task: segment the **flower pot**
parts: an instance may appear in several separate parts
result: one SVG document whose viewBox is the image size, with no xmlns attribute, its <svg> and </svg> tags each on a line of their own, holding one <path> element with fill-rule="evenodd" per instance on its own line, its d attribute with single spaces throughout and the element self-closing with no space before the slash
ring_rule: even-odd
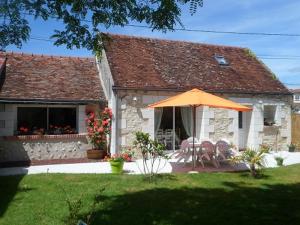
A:
<svg viewBox="0 0 300 225">
<path fill-rule="evenodd" d="M 289 152 L 294 152 L 295 150 L 295 146 L 289 146 Z"/>
<path fill-rule="evenodd" d="M 111 171 L 113 174 L 120 174 L 124 171 L 123 170 L 124 161 L 110 161 Z"/>
<path fill-rule="evenodd" d="M 87 158 L 90 159 L 103 159 L 105 157 L 106 153 L 106 151 L 104 150 L 99 150 L 91 149 L 86 151 L 87 153 Z"/>
</svg>

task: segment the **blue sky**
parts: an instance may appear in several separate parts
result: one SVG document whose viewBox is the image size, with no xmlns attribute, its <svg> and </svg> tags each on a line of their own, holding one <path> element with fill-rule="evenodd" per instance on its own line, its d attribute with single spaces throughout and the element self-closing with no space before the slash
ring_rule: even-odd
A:
<svg viewBox="0 0 300 225">
<path fill-rule="evenodd" d="M 183 13 L 181 20 L 185 27 L 191 29 L 215 30 L 245 32 L 289 33 L 300 33 L 300 1 L 284 0 L 226 0 L 218 1 L 204 0 L 204 7 L 199 9 L 195 15 L 191 16 L 187 6 L 182 8 Z M 266 55 L 271 57 L 292 56 L 299 56 L 292 59 L 261 59 L 279 78 L 283 83 L 292 88 L 300 87 L 300 37 L 257 36 L 218 34 L 214 34 L 194 32 L 177 31 L 164 33 L 145 28 L 123 27 L 112 27 L 107 30 L 103 29 L 104 32 L 108 32 L 132 35 L 199 42 L 206 43 L 248 47 L 255 53 L 260 56 Z M 6 50 L 13 51 L 42 54 L 57 55 L 91 56 L 92 52 L 82 49 L 67 50 L 64 46 L 56 47 L 51 42 L 32 40 L 26 43 L 19 49 L 13 46 L 9 46 Z M 49 38 L 55 29 L 63 28 L 61 24 L 54 20 L 45 22 L 31 20 L 32 30 L 31 35 L 34 37 Z"/>
</svg>

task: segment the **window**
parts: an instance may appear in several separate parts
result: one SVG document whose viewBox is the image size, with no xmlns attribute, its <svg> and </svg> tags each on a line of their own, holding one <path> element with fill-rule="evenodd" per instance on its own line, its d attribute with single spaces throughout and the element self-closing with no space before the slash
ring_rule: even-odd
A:
<svg viewBox="0 0 300 225">
<path fill-rule="evenodd" d="M 76 133 L 76 108 L 64 108 L 48 107 L 50 108 L 44 107 L 19 107 L 17 111 L 17 134 L 22 135 L 29 135 L 34 134 L 32 135 L 43 134 L 69 134 Z"/>
<path fill-rule="evenodd" d="M 31 107 L 19 107 L 17 111 L 17 120 L 18 134 L 44 134 L 46 129 L 47 129 L 47 108 Z"/>
<path fill-rule="evenodd" d="M 5 128 L 5 120 L 0 120 L 0 128 Z"/>
<path fill-rule="evenodd" d="M 224 56 L 219 55 L 215 55 L 215 58 L 219 65 L 224 65 L 225 66 L 229 65 L 229 64 L 225 58 Z"/>
<path fill-rule="evenodd" d="M 76 133 L 76 109 L 74 108 L 49 108 L 49 130 L 51 134 L 55 134 L 66 133 L 70 134 L 72 133 Z"/>
<path fill-rule="evenodd" d="M 238 123 L 239 129 L 243 129 L 243 113 L 244 112 L 240 111 L 238 113 Z"/>
<path fill-rule="evenodd" d="M 294 96 L 294 100 L 296 101 L 300 101 L 300 95 L 296 94 Z"/>
<path fill-rule="evenodd" d="M 5 104 L 1 104 L 0 102 L 0 112 L 5 112 Z"/>
<path fill-rule="evenodd" d="M 276 110 L 276 106 L 272 105 L 265 105 L 264 108 L 264 125 L 267 126 L 271 126 L 275 124 L 275 118 Z"/>
</svg>

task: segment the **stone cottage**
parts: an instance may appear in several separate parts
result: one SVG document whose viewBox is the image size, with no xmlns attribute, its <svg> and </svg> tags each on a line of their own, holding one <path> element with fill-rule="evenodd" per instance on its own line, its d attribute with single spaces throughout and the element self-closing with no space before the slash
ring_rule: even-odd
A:
<svg viewBox="0 0 300 225">
<path fill-rule="evenodd" d="M 248 49 L 244 48 L 135 37 L 110 34 L 112 40 L 106 41 L 101 59 L 35 55 L 0 52 L 0 163 L 11 161 L 23 161 L 84 158 L 86 149 L 90 147 L 87 142 L 85 118 L 87 110 L 107 105 L 113 109 L 111 144 L 111 153 L 116 153 L 123 147 L 132 145 L 135 131 L 143 131 L 149 133 L 152 137 L 165 144 L 169 150 L 178 149 L 182 140 L 191 136 L 191 112 L 189 108 L 172 107 L 161 109 L 151 109 L 147 107 L 151 103 L 193 88 L 197 88 L 232 100 L 252 108 L 252 112 L 242 112 L 204 107 L 197 108 L 197 136 L 198 140 L 209 139 L 215 141 L 225 138 L 241 149 L 248 147 L 258 148 L 260 144 L 267 144 L 279 149 L 286 149 L 291 140 L 291 112 L 292 94 L 263 63 L 258 60 Z"/>
<path fill-rule="evenodd" d="M 105 50 L 102 57 L 99 61 L 100 77 L 104 93 L 109 105 L 112 109 L 114 114 L 111 152 L 117 152 L 124 146 L 130 146 L 134 138 L 134 132 L 140 130 L 148 133 L 154 138 L 166 144 L 168 150 L 178 149 L 182 140 L 191 136 L 191 112 L 189 108 L 182 108 L 173 107 L 161 109 L 151 109 L 147 107 L 151 103 L 193 88 L 197 88 L 232 100 L 252 108 L 252 112 L 238 112 L 229 110 L 201 107 L 197 109 L 197 136 L 198 140 L 209 139 L 215 141 L 222 139 L 226 139 L 241 149 L 248 147 L 257 148 L 262 144 L 269 144 L 275 149 L 286 149 L 291 140 L 291 112 L 292 94 L 261 61 L 259 61 L 249 49 L 237 47 L 221 46 L 196 43 L 116 35 L 111 35 L 111 40 L 105 43 Z"/>
<path fill-rule="evenodd" d="M 92 107 L 107 104 L 100 83 L 99 75 L 95 58 L 83 58 L 50 56 L 0 52 L 0 163 L 11 161 L 45 160 L 79 158 L 85 158 L 85 150 L 89 147 L 86 138 L 86 127 L 85 120 L 87 107 Z"/>
</svg>

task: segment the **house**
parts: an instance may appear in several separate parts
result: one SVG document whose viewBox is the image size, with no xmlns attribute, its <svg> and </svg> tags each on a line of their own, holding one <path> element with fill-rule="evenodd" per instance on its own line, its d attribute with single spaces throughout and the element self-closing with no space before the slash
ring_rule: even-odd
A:
<svg viewBox="0 0 300 225">
<path fill-rule="evenodd" d="M 96 62 L 94 58 L 60 57 L 14 53 L 10 53 L 0 52 L 0 137 L 0 163 L 10 161 L 44 160 L 74 158 L 80 158 L 85 157 L 85 151 L 89 146 L 85 135 L 86 131 L 85 120 L 87 107 L 93 108 L 96 105 L 105 105 L 106 101 L 100 84 L 100 80 Z"/>
<path fill-rule="evenodd" d="M 111 39 L 105 43 L 105 49 L 99 62 L 100 76 L 103 90 L 109 105 L 112 109 L 115 116 L 113 120 L 111 149 L 112 153 L 118 151 L 124 146 L 130 146 L 134 138 L 134 132 L 140 130 L 148 133 L 154 138 L 165 143 L 168 149 L 178 149 L 182 140 L 191 136 L 191 113 L 189 108 L 182 108 L 172 107 L 161 110 L 147 108 L 149 104 L 165 98 L 193 88 L 197 88 L 237 102 L 252 108 L 252 112 L 238 112 L 229 110 L 201 107 L 197 108 L 197 138 L 201 140 L 208 138 L 214 141 L 221 139 L 226 139 L 241 149 L 248 147 L 257 148 L 262 144 L 267 144 L 276 149 L 286 149 L 291 140 L 291 112 L 292 94 L 276 77 L 273 73 L 246 48 L 212 45 L 179 41 L 164 40 L 120 35 L 110 35 Z"/>
<path fill-rule="evenodd" d="M 293 111 L 298 114 L 300 113 L 300 89 L 293 89 L 289 90 L 293 93 Z"/>
<path fill-rule="evenodd" d="M 286 149 L 291 140 L 291 115 L 292 93 L 274 76 L 275 75 L 246 48 L 213 45 L 108 34 L 112 38 L 106 42 L 101 58 L 81 58 L 22 54 L 0 52 L 0 162 L 15 161 L 65 159 L 85 157 L 85 150 L 89 148 L 86 137 L 85 112 L 106 105 L 112 108 L 113 114 L 110 152 L 115 153 L 132 144 L 136 130 L 149 133 L 152 137 L 165 144 L 169 150 L 178 149 L 182 140 L 191 136 L 191 110 L 187 107 L 172 107 L 161 109 L 151 109 L 147 107 L 151 103 L 193 88 L 197 88 L 237 102 L 252 108 L 252 112 L 237 112 L 231 110 L 197 107 L 197 138 L 201 140 L 209 138 L 214 141 L 225 138 L 241 149 L 248 147 L 258 148 L 263 143 L 278 149 Z"/>
</svg>

